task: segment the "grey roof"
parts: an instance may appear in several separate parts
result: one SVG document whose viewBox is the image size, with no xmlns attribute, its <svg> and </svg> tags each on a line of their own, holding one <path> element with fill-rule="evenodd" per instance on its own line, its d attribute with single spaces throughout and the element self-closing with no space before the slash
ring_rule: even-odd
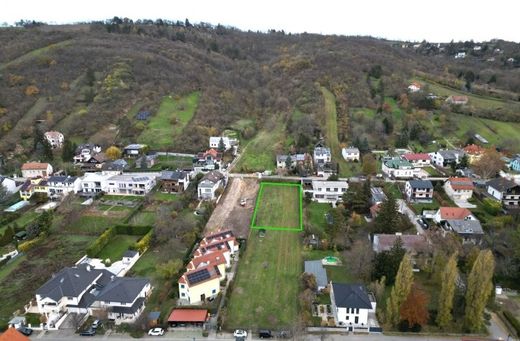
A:
<svg viewBox="0 0 520 341">
<path fill-rule="evenodd" d="M 54 182 L 57 183 L 73 183 L 76 181 L 77 177 L 73 176 L 52 176 L 48 178 L 47 182 L 50 183 Z"/>
<path fill-rule="evenodd" d="M 148 320 L 155 320 L 159 319 L 161 312 L 159 311 L 153 311 L 148 314 Z"/>
<path fill-rule="evenodd" d="M 465 153 L 463 152 L 465 151 L 453 149 L 455 150 L 439 150 L 438 153 L 445 159 L 455 159 L 458 157 L 462 157 Z"/>
<path fill-rule="evenodd" d="M 126 150 L 139 150 L 147 146 L 144 144 L 130 144 L 123 148 Z"/>
<path fill-rule="evenodd" d="M 350 147 L 342 149 L 347 153 L 360 153 L 359 149 L 356 147 Z"/>
<path fill-rule="evenodd" d="M 427 180 L 409 180 L 410 185 L 412 188 L 429 189 L 433 189 L 433 185 L 432 185 L 431 181 Z"/>
<path fill-rule="evenodd" d="M 201 180 L 200 186 L 203 187 L 205 186 L 204 182 L 207 181 L 208 181 L 214 184 L 223 179 L 224 177 L 224 175 L 218 171 L 211 171 L 204 175 L 204 176 Z"/>
<path fill-rule="evenodd" d="M 363 285 L 359 284 L 348 284 L 332 283 L 333 290 L 335 302 L 336 307 L 348 308 L 367 309 L 372 309 L 371 301 Z"/>
<path fill-rule="evenodd" d="M 320 156 L 324 155 L 327 156 L 331 155 L 331 153 L 330 148 L 324 147 L 316 147 L 314 150 L 314 155 L 316 156 Z"/>
<path fill-rule="evenodd" d="M 131 307 L 115 306 L 111 308 L 111 311 L 115 313 L 128 314 L 133 314 L 140 309 L 144 302 L 145 298 L 141 297 L 134 302 L 134 303 Z"/>
<path fill-rule="evenodd" d="M 149 282 L 149 280 L 144 278 L 116 277 L 108 283 L 102 290 L 95 300 L 104 301 L 127 303 L 132 303 L 138 295 Z"/>
<path fill-rule="evenodd" d="M 307 273 L 312 274 L 315 276 L 318 287 L 326 287 L 328 282 L 326 271 L 322 264 L 323 263 L 319 260 L 314 260 L 316 261 L 305 261 L 304 270 Z"/>
<path fill-rule="evenodd" d="M 134 257 L 134 256 L 139 254 L 139 252 L 132 250 L 127 250 L 123 255 L 123 257 L 130 257 L 130 258 Z"/>
<path fill-rule="evenodd" d="M 305 154 L 298 154 L 288 155 L 280 154 L 282 155 L 277 155 L 277 162 L 285 162 L 288 156 L 290 156 L 291 160 L 291 162 L 300 161 L 304 161 L 305 159 Z"/>
<path fill-rule="evenodd" d="M 386 200 L 388 198 L 381 187 L 371 187 L 370 189 L 372 198 L 372 202 L 373 204 L 380 203 Z"/>
<path fill-rule="evenodd" d="M 447 224 L 453 229 L 453 231 L 459 234 L 482 234 L 484 233 L 481 225 L 479 221 L 473 220 L 447 220 Z"/>
<path fill-rule="evenodd" d="M 176 180 L 185 179 L 187 175 L 187 173 L 183 171 L 180 171 L 176 170 L 178 171 L 163 171 L 162 170 L 160 179 L 163 180 Z"/>
<path fill-rule="evenodd" d="M 512 181 L 508 179 L 500 177 L 501 178 L 496 178 L 488 181 L 486 184 L 489 186 L 502 192 L 506 191 L 515 187 L 518 187 L 519 185 Z"/>
</svg>

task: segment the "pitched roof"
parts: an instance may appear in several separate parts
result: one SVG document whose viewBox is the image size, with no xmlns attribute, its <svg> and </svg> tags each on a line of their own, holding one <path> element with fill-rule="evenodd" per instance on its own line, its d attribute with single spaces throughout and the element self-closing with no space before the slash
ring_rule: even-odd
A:
<svg viewBox="0 0 520 341">
<path fill-rule="evenodd" d="M 330 148 L 318 146 L 314 150 L 314 155 L 317 156 L 327 156 L 331 155 L 331 153 Z"/>
<path fill-rule="evenodd" d="M 217 266 L 213 265 L 208 265 L 208 266 L 185 272 L 181 277 L 187 284 L 191 286 L 200 284 L 216 278 L 220 278 L 221 274 Z"/>
<path fill-rule="evenodd" d="M 224 175 L 218 171 L 211 171 L 204 175 L 202 179 L 201 178 L 201 182 L 206 181 L 213 182 L 211 183 L 216 183 L 224 178 Z"/>
<path fill-rule="evenodd" d="M 76 181 L 77 177 L 73 176 L 52 176 L 46 181 L 49 183 L 53 182 L 58 183 L 73 183 Z"/>
<path fill-rule="evenodd" d="M 226 264 L 226 260 L 224 256 L 224 253 L 221 249 L 216 251 L 212 252 L 193 258 L 188 265 L 187 269 L 191 271 L 192 270 L 210 265 L 219 265 Z"/>
<path fill-rule="evenodd" d="M 451 187 L 455 190 L 473 190 L 474 186 L 472 180 L 468 178 L 464 177 L 449 177 L 448 181 Z"/>
<path fill-rule="evenodd" d="M 402 157 L 408 161 L 425 160 L 430 160 L 430 158 L 429 154 L 425 153 L 407 153 L 402 156 Z"/>
<path fill-rule="evenodd" d="M 456 159 L 458 156 L 461 157 L 464 155 L 464 152 L 465 151 L 453 149 L 455 150 L 439 150 L 437 153 L 441 155 L 444 159 Z"/>
<path fill-rule="evenodd" d="M 48 131 L 47 133 L 46 131 L 44 135 L 47 137 L 52 138 L 54 139 L 59 138 L 63 136 L 63 134 L 57 131 Z"/>
<path fill-rule="evenodd" d="M 371 301 L 363 285 L 359 284 L 348 284 L 332 283 L 332 286 L 334 295 L 335 305 L 338 307 L 345 308 L 372 309 Z"/>
<path fill-rule="evenodd" d="M 168 322 L 206 322 L 208 315 L 208 311 L 204 309 L 173 309 L 168 319 Z"/>
<path fill-rule="evenodd" d="M 400 159 L 391 159 L 386 161 L 383 163 L 387 166 L 386 167 L 395 169 L 408 168 L 413 168 L 413 166 L 409 161 Z"/>
<path fill-rule="evenodd" d="M 24 163 L 21 168 L 23 170 L 35 170 L 33 169 L 41 170 L 45 170 L 47 169 L 49 165 L 48 163 L 32 162 L 26 162 L 28 163 Z"/>
<path fill-rule="evenodd" d="M 441 219 L 446 220 L 462 220 L 467 217 L 472 215 L 471 210 L 470 212 L 467 208 L 455 207 L 440 207 L 439 212 L 440 210 L 440 213 Z"/>
<path fill-rule="evenodd" d="M 397 239 L 400 239 L 402 243 L 402 247 L 408 251 L 418 252 L 426 249 L 428 245 L 428 242 L 425 236 L 421 235 L 407 235 L 385 234 L 375 234 L 373 241 L 373 250 L 377 253 L 390 250 L 394 245 Z"/>
<path fill-rule="evenodd" d="M 117 277 L 106 284 L 100 293 L 95 300 L 101 301 L 105 301 L 127 303 L 132 303 L 147 284 L 149 284 L 149 280 L 145 278 Z"/>
<path fill-rule="evenodd" d="M 304 272 L 315 275 L 316 280 L 318 288 L 319 287 L 326 287 L 328 283 L 328 280 L 326 271 L 322 264 L 321 260 L 317 260 L 313 261 L 305 261 L 304 266 Z"/>
<path fill-rule="evenodd" d="M 515 187 L 518 187 L 519 185 L 512 181 L 508 179 L 500 177 L 501 178 L 496 178 L 488 181 L 486 184 L 489 186 L 502 192 L 506 191 Z"/>
<path fill-rule="evenodd" d="M 433 189 L 433 185 L 432 185 L 431 181 L 427 180 L 409 180 L 408 182 L 412 188 L 429 189 Z"/>
<path fill-rule="evenodd" d="M 485 149 L 478 145 L 474 144 L 469 144 L 471 145 L 467 145 L 463 150 L 468 154 L 475 155 L 481 155 L 483 152 L 484 154 Z"/>
<path fill-rule="evenodd" d="M 187 173 L 183 171 L 163 171 L 162 170 L 160 179 L 163 180 L 178 180 L 185 179 L 187 175 Z"/>
<path fill-rule="evenodd" d="M 8 328 L 5 332 L 0 335 L 0 341 L 30 341 L 30 339 L 21 333 L 16 330 L 15 328 L 11 327 L 12 328 Z"/>
<path fill-rule="evenodd" d="M 447 220 L 447 224 L 453 229 L 453 231 L 459 234 L 484 234 L 482 227 L 479 221 L 473 220 Z"/>
</svg>

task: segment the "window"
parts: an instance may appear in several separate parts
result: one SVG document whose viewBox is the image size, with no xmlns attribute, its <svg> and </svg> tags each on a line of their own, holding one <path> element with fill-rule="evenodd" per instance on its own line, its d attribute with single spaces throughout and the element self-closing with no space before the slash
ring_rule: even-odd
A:
<svg viewBox="0 0 520 341">
<path fill-rule="evenodd" d="M 181 293 L 181 297 L 185 297 L 187 295 L 185 293 Z"/>
<path fill-rule="evenodd" d="M 212 294 L 216 294 L 216 289 L 213 289 L 212 292 Z"/>
<path fill-rule="evenodd" d="M 349 319 L 349 315 L 346 315 L 346 316 L 345 320 L 348 321 Z"/>
<path fill-rule="evenodd" d="M 183 289 L 186 287 L 184 286 L 186 285 L 182 284 L 179 286 Z"/>
</svg>

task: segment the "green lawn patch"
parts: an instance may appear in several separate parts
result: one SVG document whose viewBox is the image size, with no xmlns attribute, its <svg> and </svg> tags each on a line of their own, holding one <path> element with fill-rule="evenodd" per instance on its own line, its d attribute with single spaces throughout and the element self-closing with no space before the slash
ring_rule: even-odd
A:
<svg viewBox="0 0 520 341">
<path fill-rule="evenodd" d="M 143 225 L 149 226 L 153 226 L 155 222 L 156 213 L 154 212 L 142 211 L 137 214 L 130 219 L 130 224 L 132 225 L 145 226 Z"/>
<path fill-rule="evenodd" d="M 244 172 L 248 173 L 253 172 L 262 172 L 266 170 L 273 170 L 276 168 L 275 161 L 275 154 L 273 150 L 274 145 L 281 142 L 285 143 L 285 138 L 283 132 L 283 125 L 279 124 L 276 129 L 270 131 L 262 130 L 250 141 L 247 144 L 242 151 L 239 161 L 234 169 L 238 172 Z"/>
<path fill-rule="evenodd" d="M 6 276 L 7 277 L 23 260 L 27 259 L 25 255 L 18 257 L 10 262 L 0 267 L 0 282 L 2 282 Z"/>
<path fill-rule="evenodd" d="M 166 155 L 161 155 L 157 158 L 158 163 L 152 168 L 163 169 L 163 168 L 174 169 L 181 169 L 191 167 L 193 163 L 193 158 L 191 157 L 180 156 Z"/>
<path fill-rule="evenodd" d="M 295 322 L 298 316 L 298 305 L 297 298 L 299 287 L 299 279 L 303 269 L 301 252 L 302 248 L 299 234 L 291 232 L 279 231 L 267 231 L 265 237 L 260 238 L 257 233 L 251 233 L 248 242 L 247 248 L 239 263 L 237 275 L 230 298 L 224 323 L 227 329 L 268 327 L 274 329 L 289 327 Z"/>
<path fill-rule="evenodd" d="M 438 203 L 437 199 L 433 198 L 432 203 L 413 203 L 412 206 L 417 214 L 423 214 L 421 213 L 425 210 L 438 210 L 440 206 L 439 201 Z"/>
<path fill-rule="evenodd" d="M 69 226 L 71 232 L 75 232 L 89 234 L 99 234 L 108 228 L 122 222 L 122 218 L 117 218 L 100 216 L 86 215 L 82 215 L 79 219 Z"/>
<path fill-rule="evenodd" d="M 125 252 L 129 249 L 129 247 L 135 243 L 141 236 L 125 235 L 116 235 L 100 252 L 96 257 L 104 260 L 105 259 L 110 259 L 112 262 L 120 260 Z"/>
<path fill-rule="evenodd" d="M 299 231 L 303 229 L 302 204 L 302 189 L 300 184 L 282 183 L 274 183 L 264 182 L 260 184 L 260 188 L 255 207 L 252 219 L 251 227 L 258 229 L 283 230 Z"/>
<path fill-rule="evenodd" d="M 146 144 L 153 149 L 163 149 L 172 145 L 173 139 L 181 134 L 184 128 L 193 117 L 197 107 L 200 95 L 200 92 L 194 92 L 189 95 L 178 99 L 171 96 L 165 96 L 162 100 L 159 108 L 156 114 L 151 117 L 145 129 L 137 139 L 138 142 Z"/>
<path fill-rule="evenodd" d="M 325 215 L 331 208 L 330 204 L 324 203 L 319 203 L 313 201 L 305 205 L 304 211 L 305 213 L 306 221 L 310 226 L 313 232 L 315 231 L 319 231 L 322 233 L 326 233 L 326 229 L 327 223 Z"/>
<path fill-rule="evenodd" d="M 157 191 L 153 193 L 153 199 L 158 201 L 165 202 L 174 202 L 180 200 L 181 198 L 179 194 L 169 193 L 165 193 L 158 191 Z"/>
</svg>

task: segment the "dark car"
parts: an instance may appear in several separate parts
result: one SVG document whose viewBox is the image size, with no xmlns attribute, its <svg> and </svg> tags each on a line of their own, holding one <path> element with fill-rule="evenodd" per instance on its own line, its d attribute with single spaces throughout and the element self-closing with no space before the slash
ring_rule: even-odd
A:
<svg viewBox="0 0 520 341">
<path fill-rule="evenodd" d="M 96 330 L 94 329 L 89 329 L 79 333 L 80 336 L 94 336 L 96 334 Z"/>
<path fill-rule="evenodd" d="M 264 329 L 260 329 L 258 333 L 259 333 L 259 338 L 263 339 L 266 338 L 272 338 L 272 334 L 270 330 Z"/>
<path fill-rule="evenodd" d="M 30 328 L 22 326 L 23 327 L 21 327 L 16 330 L 26 336 L 30 336 L 33 332 L 34 331 Z"/>
</svg>

